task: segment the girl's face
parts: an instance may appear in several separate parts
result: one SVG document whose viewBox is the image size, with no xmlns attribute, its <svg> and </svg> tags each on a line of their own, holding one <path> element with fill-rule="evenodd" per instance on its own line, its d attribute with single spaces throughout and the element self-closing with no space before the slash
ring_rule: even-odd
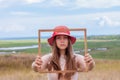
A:
<svg viewBox="0 0 120 80">
<path fill-rule="evenodd" d="M 59 35 L 57 36 L 56 37 L 56 43 L 58 48 L 62 50 L 65 50 L 68 46 L 68 36 L 63 35 Z"/>
</svg>

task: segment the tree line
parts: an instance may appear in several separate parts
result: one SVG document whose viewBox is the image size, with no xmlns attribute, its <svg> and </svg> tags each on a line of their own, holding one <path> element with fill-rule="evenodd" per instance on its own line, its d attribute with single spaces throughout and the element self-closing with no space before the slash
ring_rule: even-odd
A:
<svg viewBox="0 0 120 80">
<path fill-rule="evenodd" d="M 120 40 L 120 35 L 90 35 L 92 36 L 88 36 L 87 39 L 91 40 L 95 39 L 94 40 L 96 39 L 97 41 L 97 39 L 102 40 Z"/>
</svg>

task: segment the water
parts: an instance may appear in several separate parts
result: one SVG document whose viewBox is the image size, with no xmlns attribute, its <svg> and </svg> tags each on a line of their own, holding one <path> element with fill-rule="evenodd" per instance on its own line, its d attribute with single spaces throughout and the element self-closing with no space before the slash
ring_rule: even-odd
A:
<svg viewBox="0 0 120 80">
<path fill-rule="evenodd" d="M 12 47 L 4 48 L 0 48 L 0 50 L 6 50 L 4 51 L 11 50 L 21 50 L 34 48 L 38 48 L 38 45 L 34 45 L 30 46 L 26 46 L 16 47 Z"/>
<path fill-rule="evenodd" d="M 38 45 L 33 45 L 31 46 L 27 46 L 15 47 L 2 48 L 0 48 L 0 50 L 7 51 L 5 52 L 0 52 L 0 54 L 9 54 L 13 53 L 11 54 L 16 53 L 16 50 L 23 50 L 27 49 L 38 48 Z M 12 52 L 7 52 L 8 50 L 12 50 Z"/>
</svg>

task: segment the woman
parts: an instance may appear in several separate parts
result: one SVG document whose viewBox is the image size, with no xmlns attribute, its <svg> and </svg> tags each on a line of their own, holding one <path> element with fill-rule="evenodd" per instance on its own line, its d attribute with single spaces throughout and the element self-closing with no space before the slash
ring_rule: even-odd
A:
<svg viewBox="0 0 120 80">
<path fill-rule="evenodd" d="M 75 54 L 72 48 L 72 45 L 75 43 L 76 39 L 76 38 L 70 35 L 70 30 L 65 26 L 59 26 L 55 27 L 52 37 L 51 36 L 48 40 L 48 42 L 52 48 L 52 53 L 45 55 L 41 57 L 42 56 L 37 56 L 37 57 L 34 62 L 33 61 L 32 67 L 36 72 L 40 70 L 43 70 L 48 69 L 49 71 L 56 70 L 75 70 L 86 71 L 87 68 L 88 72 L 90 69 L 91 71 L 95 64 L 95 63 L 93 59 L 88 53 L 84 56 L 83 56 L 79 54 Z M 68 73 L 48 73 L 48 80 L 78 80 L 78 72 L 70 72 Z"/>
</svg>

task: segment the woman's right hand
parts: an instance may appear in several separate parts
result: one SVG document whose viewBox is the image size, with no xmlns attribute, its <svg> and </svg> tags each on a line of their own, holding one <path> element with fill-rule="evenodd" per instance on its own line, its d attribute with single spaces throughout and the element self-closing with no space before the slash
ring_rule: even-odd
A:
<svg viewBox="0 0 120 80">
<path fill-rule="evenodd" d="M 34 67 L 38 69 L 36 70 L 41 69 L 42 61 L 41 56 L 37 56 L 34 62 Z"/>
</svg>

